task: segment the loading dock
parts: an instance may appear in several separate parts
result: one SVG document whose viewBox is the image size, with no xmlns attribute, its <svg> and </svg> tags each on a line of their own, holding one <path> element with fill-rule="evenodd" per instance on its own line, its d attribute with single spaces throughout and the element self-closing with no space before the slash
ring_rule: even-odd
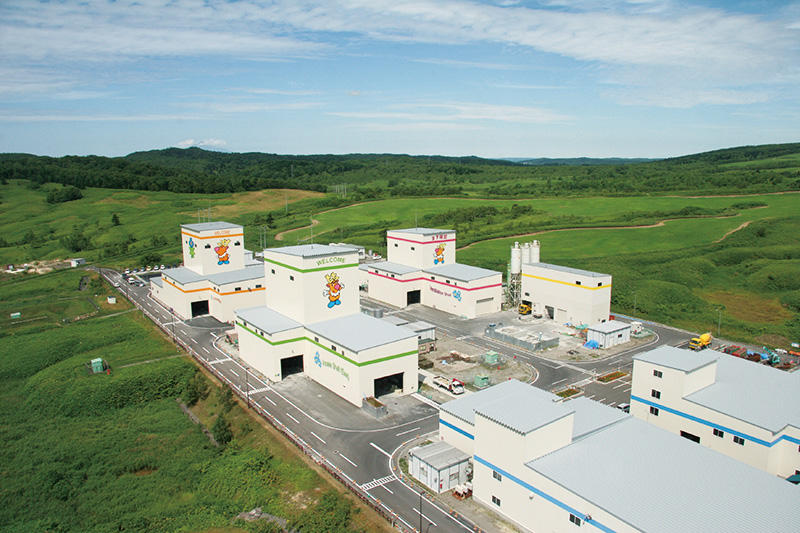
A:
<svg viewBox="0 0 800 533">
<path fill-rule="evenodd" d="M 304 371 L 303 355 L 298 355 L 281 359 L 281 375 L 283 379 L 293 374 L 303 373 Z"/>
<path fill-rule="evenodd" d="M 421 302 L 421 290 L 407 291 L 407 305 L 417 304 Z"/>
<path fill-rule="evenodd" d="M 202 301 L 191 302 L 191 308 L 192 318 L 200 316 L 209 314 L 209 304 L 208 300 L 200 300 Z"/>
<path fill-rule="evenodd" d="M 396 390 L 403 390 L 404 380 L 403 382 L 404 372 L 394 374 L 374 379 L 374 394 L 375 398 L 393 393 Z"/>
</svg>

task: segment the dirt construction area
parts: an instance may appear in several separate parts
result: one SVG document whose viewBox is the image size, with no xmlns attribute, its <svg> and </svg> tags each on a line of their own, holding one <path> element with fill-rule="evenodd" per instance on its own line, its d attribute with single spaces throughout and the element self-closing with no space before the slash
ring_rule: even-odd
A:
<svg viewBox="0 0 800 533">
<path fill-rule="evenodd" d="M 525 382 L 530 381 L 534 376 L 531 366 L 521 361 L 498 354 L 498 360 L 496 364 L 487 364 L 483 362 L 483 356 L 486 351 L 467 342 L 462 341 L 437 333 L 437 350 L 420 356 L 420 374 L 425 378 L 421 389 L 421 393 L 433 400 L 440 402 L 454 399 L 452 395 L 439 388 L 432 385 L 432 379 L 434 375 L 457 379 L 465 383 L 467 389 L 473 391 L 480 389 L 474 385 L 476 375 L 488 377 L 488 386 L 510 379 L 515 379 Z M 424 361 L 434 364 L 429 368 L 423 368 L 428 365 Z"/>
</svg>

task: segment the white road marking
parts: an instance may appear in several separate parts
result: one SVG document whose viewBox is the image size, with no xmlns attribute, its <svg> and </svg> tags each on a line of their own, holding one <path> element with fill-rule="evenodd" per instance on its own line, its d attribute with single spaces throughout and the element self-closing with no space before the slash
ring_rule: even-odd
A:
<svg viewBox="0 0 800 533">
<path fill-rule="evenodd" d="M 355 467 L 357 467 L 357 464 L 342 454 L 340 452 L 339 455 L 349 463 Z"/>
<path fill-rule="evenodd" d="M 623 392 L 629 392 L 631 389 L 631 387 L 627 387 L 629 388 L 623 390 Z"/>
<path fill-rule="evenodd" d="M 413 510 L 414 511 L 427 520 L 431 524 L 435 527 L 438 527 L 438 525 L 429 518 L 422 513 L 418 510 L 416 508 L 412 508 Z"/>
<path fill-rule="evenodd" d="M 238 377 L 240 377 L 239 374 L 232 369 L 229 369 L 231 373 L 237 376 Z"/>
<path fill-rule="evenodd" d="M 207 348 L 203 347 L 200 348 L 205 351 L 205 352 L 210 354 L 210 352 Z"/>
<path fill-rule="evenodd" d="M 257 388 L 259 389 L 254 388 L 250 391 L 250 395 L 261 393 L 270 390 L 268 387 L 263 387 L 265 388 Z M 253 385 L 250 385 L 250 387 L 253 387 Z"/>
<path fill-rule="evenodd" d="M 197 344 L 197 342 L 194 338 L 190 338 L 189 340 Z"/>
<path fill-rule="evenodd" d="M 189 334 L 180 328 L 178 328 L 181 333 L 185 336 L 189 336 L 187 335 Z"/>
<path fill-rule="evenodd" d="M 413 432 L 420 429 L 420 427 L 417 427 L 412 429 L 396 434 L 396 436 L 399 436 Z"/>
<path fill-rule="evenodd" d="M 209 362 L 210 365 L 213 365 L 227 362 L 227 360 L 225 359 L 219 359 Z"/>
<path fill-rule="evenodd" d="M 623 382 L 613 388 L 616 389 L 627 385 L 630 383 L 624 382 Z"/>
<path fill-rule="evenodd" d="M 361 490 L 367 491 L 395 480 L 397 479 L 393 476 L 387 476 L 380 479 L 375 479 L 372 481 L 361 485 Z"/>
<path fill-rule="evenodd" d="M 274 406 L 276 406 L 276 403 L 269 398 L 270 397 L 265 396 L 262 398 L 266 400 Z"/>
<path fill-rule="evenodd" d="M 313 432 L 311 432 L 311 436 L 312 435 L 323 443 L 326 443 L 326 441 Z"/>
<path fill-rule="evenodd" d="M 392 457 L 391 454 L 390 454 L 381 448 L 373 442 L 370 442 L 370 445 L 385 455 L 390 458 Z"/>
<path fill-rule="evenodd" d="M 299 421 L 290 414 L 288 413 L 286 413 L 286 417 L 287 416 L 294 421 L 294 422 L 299 424 Z"/>
<path fill-rule="evenodd" d="M 382 485 L 380 486 L 391 494 L 394 494 L 394 492 L 389 489 L 384 485 Z"/>
<path fill-rule="evenodd" d="M 565 379 L 562 379 L 552 383 L 552 385 L 555 385 L 559 383 L 563 382 L 567 380 L 567 378 L 563 378 Z"/>
<path fill-rule="evenodd" d="M 612 406 L 613 406 L 617 403 L 615 402 L 611 402 L 611 403 L 607 405 Z"/>
</svg>

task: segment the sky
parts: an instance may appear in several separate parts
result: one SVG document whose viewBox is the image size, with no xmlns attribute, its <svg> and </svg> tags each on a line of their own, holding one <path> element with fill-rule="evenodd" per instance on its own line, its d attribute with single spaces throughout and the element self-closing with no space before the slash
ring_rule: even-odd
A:
<svg viewBox="0 0 800 533">
<path fill-rule="evenodd" d="M 394 153 L 492 157 L 671 157 L 736 146 L 800 141 L 800 0 L 706 1 L 650 0 L 204 0 L 0 0 L 0 151 L 56 156 L 83 155 L 121 156 L 135 151 L 192 146 L 229 151 L 293 154 Z"/>
</svg>

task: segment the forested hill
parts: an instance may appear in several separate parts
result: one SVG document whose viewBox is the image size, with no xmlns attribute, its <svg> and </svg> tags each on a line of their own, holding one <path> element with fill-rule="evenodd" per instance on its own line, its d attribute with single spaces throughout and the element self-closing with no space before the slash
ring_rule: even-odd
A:
<svg viewBox="0 0 800 533">
<path fill-rule="evenodd" d="M 345 183 L 347 187 L 347 203 L 372 198 L 418 196 L 462 196 L 512 198 L 516 197 L 665 194 L 718 194 L 775 192 L 800 189 L 800 143 L 735 148 L 651 162 L 623 164 L 538 166 L 472 157 L 415 156 L 384 154 L 317 155 L 301 156 L 258 153 L 237 154 L 205 151 L 198 148 L 161 150 L 133 153 L 126 157 L 70 156 L 57 158 L 20 154 L 0 154 L 0 180 L 25 179 L 37 184 L 56 183 L 82 188 L 92 187 L 202 193 L 224 193 L 279 188 L 300 189 L 344 194 Z"/>
</svg>

